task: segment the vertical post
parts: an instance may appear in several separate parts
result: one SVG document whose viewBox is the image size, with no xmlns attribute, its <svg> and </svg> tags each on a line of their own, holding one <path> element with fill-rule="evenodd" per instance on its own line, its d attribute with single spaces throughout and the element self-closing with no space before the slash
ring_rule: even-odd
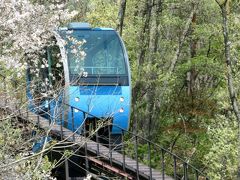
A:
<svg viewBox="0 0 240 180">
<path fill-rule="evenodd" d="M 112 167 L 112 149 L 111 142 L 112 144 L 111 140 L 111 136 L 110 123 L 108 123 L 108 132 L 109 140 L 108 138 L 109 144 L 109 149 L 110 163 Z"/>
<path fill-rule="evenodd" d="M 149 166 L 149 170 L 150 180 L 152 180 L 152 174 L 151 161 L 151 146 L 149 141 L 147 142 L 148 144 L 148 156 Z"/>
<path fill-rule="evenodd" d="M 38 113 L 37 115 L 37 122 L 38 130 L 40 127 L 40 118 Z"/>
<path fill-rule="evenodd" d="M 39 116 L 40 112 L 40 102 L 37 102 L 37 126 L 39 130 L 40 126 L 40 114 Z M 28 113 L 28 108 L 27 111 Z"/>
<path fill-rule="evenodd" d="M 99 136 L 98 138 L 99 134 L 98 136 L 98 131 L 96 131 L 96 135 L 97 149 L 97 154 L 98 158 L 100 153 L 99 152 Z"/>
<path fill-rule="evenodd" d="M 68 180 L 69 180 L 69 169 L 68 160 L 69 159 L 65 158 L 65 179 Z"/>
<path fill-rule="evenodd" d="M 15 106 L 14 104 L 16 115 L 15 113 L 15 118 L 17 122 L 18 116 L 17 114 L 18 110 L 18 103 L 17 90 L 17 85 L 16 81 L 13 80 L 14 84 L 13 86 L 15 90 L 15 95 L 14 93 L 15 99 L 15 103 L 14 101 Z"/>
<path fill-rule="evenodd" d="M 61 112 L 64 110 L 63 105 L 61 105 L 61 109 L 62 109 L 60 113 L 60 126 L 61 136 L 61 140 L 63 140 L 63 124 L 64 116 L 63 118 L 64 112 Z"/>
<path fill-rule="evenodd" d="M 71 113 L 72 125 L 73 139 L 74 142 L 75 140 L 75 135 L 74 122 L 74 109 L 71 105 L 70 109 L 71 107 Z"/>
<path fill-rule="evenodd" d="M 174 162 L 174 179 L 177 180 L 177 168 L 176 170 L 177 166 L 176 157 L 175 155 L 173 156 Z"/>
<path fill-rule="evenodd" d="M 195 171 L 196 176 L 196 180 L 200 179 L 199 178 L 198 170 Z"/>
<path fill-rule="evenodd" d="M 125 161 L 125 151 L 124 138 L 123 133 L 124 135 L 124 130 L 122 130 L 122 148 L 123 162 L 123 171 L 126 172 L 126 169 L 125 164 L 126 166 Z"/>
<path fill-rule="evenodd" d="M 50 103 L 49 98 L 47 99 L 48 105 L 48 110 L 47 114 L 48 112 L 49 125 L 51 124 L 51 116 L 50 107 Z"/>
<path fill-rule="evenodd" d="M 29 116 L 28 109 L 28 103 L 26 106 L 26 118 L 28 121 L 28 114 Z"/>
<path fill-rule="evenodd" d="M 87 151 L 87 136 L 86 129 L 86 125 L 85 120 L 86 122 L 86 116 L 85 112 L 83 112 L 84 122 L 84 130 L 85 144 L 84 143 L 85 149 L 85 162 L 86 174 L 86 176 L 89 170 L 88 154 Z"/>
<path fill-rule="evenodd" d="M 19 109 L 20 105 L 19 107 L 20 104 L 18 104 L 18 100 L 19 96 L 18 98 L 17 85 L 17 81 L 13 80 L 14 83 L 15 95 L 14 95 L 16 99 L 15 100 L 15 106 L 16 116 L 15 114 L 16 118 L 16 121 L 18 119 L 18 115 L 17 114 L 21 115 L 19 114 L 22 114 L 20 112 L 20 107 Z"/>
<path fill-rule="evenodd" d="M 161 149 L 162 163 L 162 179 L 164 180 L 165 178 L 165 168 L 164 155 L 164 151 L 165 150 Z"/>
<path fill-rule="evenodd" d="M 86 139 L 86 115 L 84 111 L 83 114 L 83 119 L 84 123 L 83 121 L 84 125 L 83 123 L 84 128 L 83 126 L 84 130 L 84 136 Z"/>
<path fill-rule="evenodd" d="M 17 112 L 18 109 L 17 102 L 18 100 L 17 93 L 16 89 L 17 91 L 17 84 L 15 80 L 14 83 L 15 95 L 14 95 L 16 99 L 15 104 L 15 109 Z"/>
<path fill-rule="evenodd" d="M 20 100 L 18 110 L 19 115 L 22 117 L 21 107 L 22 101 L 23 100 Z"/>
<path fill-rule="evenodd" d="M 137 180 L 139 180 L 139 168 L 138 155 L 138 137 L 139 136 L 135 135 L 135 153 L 136 157 L 135 155 L 136 160 L 136 164 L 137 176 Z"/>
<path fill-rule="evenodd" d="M 187 175 L 188 177 L 187 173 L 188 175 L 187 170 L 187 163 L 185 161 L 183 165 L 184 169 L 184 180 L 187 180 L 188 179 Z"/>
</svg>

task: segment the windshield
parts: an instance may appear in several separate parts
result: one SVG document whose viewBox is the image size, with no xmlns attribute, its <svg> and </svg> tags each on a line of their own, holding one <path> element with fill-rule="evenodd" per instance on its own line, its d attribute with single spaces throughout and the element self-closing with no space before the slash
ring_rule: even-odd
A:
<svg viewBox="0 0 240 180">
<path fill-rule="evenodd" d="M 118 36 L 115 31 L 109 30 L 110 31 L 102 30 L 76 30 L 71 33 L 66 35 L 67 43 L 68 41 L 67 47 L 68 57 L 69 71 L 70 75 L 76 75 L 83 74 L 84 76 L 93 75 L 126 75 L 126 69 L 123 51 L 121 43 Z"/>
</svg>

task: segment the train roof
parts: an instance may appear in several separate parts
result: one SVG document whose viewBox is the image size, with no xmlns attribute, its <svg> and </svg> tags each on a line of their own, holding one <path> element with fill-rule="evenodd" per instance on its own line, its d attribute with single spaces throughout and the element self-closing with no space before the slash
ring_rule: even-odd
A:
<svg viewBox="0 0 240 180">
<path fill-rule="evenodd" d="M 93 29 L 89 23 L 75 22 L 71 22 L 73 23 L 69 23 L 67 27 L 61 27 L 60 26 L 59 31 L 76 30 L 86 30 L 101 31 L 106 31 L 113 30 L 114 32 L 114 29 L 112 28 L 98 27 L 94 28 Z"/>
</svg>

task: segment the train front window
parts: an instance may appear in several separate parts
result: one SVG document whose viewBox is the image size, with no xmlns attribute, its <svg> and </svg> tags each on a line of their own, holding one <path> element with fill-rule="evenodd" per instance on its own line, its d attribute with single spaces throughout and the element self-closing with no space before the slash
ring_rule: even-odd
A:
<svg viewBox="0 0 240 180">
<path fill-rule="evenodd" d="M 68 42 L 67 49 L 68 53 L 68 57 L 69 71 L 70 75 L 77 75 L 82 74 L 91 76 L 92 75 L 98 76 L 103 75 L 127 75 L 124 56 L 122 46 L 118 36 L 115 31 L 102 31 L 80 30 L 78 31 L 74 31 L 70 34 L 66 35 Z"/>
</svg>

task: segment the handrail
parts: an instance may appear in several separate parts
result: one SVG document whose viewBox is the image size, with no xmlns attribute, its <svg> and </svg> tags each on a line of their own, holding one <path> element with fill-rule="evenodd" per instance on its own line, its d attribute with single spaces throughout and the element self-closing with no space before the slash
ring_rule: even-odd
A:
<svg viewBox="0 0 240 180">
<path fill-rule="evenodd" d="M 172 156 L 176 157 L 176 158 L 184 163 L 185 163 L 189 166 L 195 170 L 197 170 L 201 175 L 205 175 L 202 172 L 192 165 L 187 162 L 183 159 L 177 155 L 166 149 L 162 147 L 158 144 L 157 144 L 150 140 L 146 139 L 146 138 L 139 135 L 137 135 L 132 132 L 126 130 L 117 125 L 111 124 L 114 126 L 120 129 L 121 129 L 121 130 L 133 135 L 135 137 L 137 137 L 155 146 L 156 147 L 160 148 L 162 150 L 166 153 L 167 153 Z"/>
<path fill-rule="evenodd" d="M 120 129 L 122 132 L 122 134 L 128 133 L 129 134 L 135 139 L 135 143 L 138 142 L 140 139 L 145 141 L 148 145 L 149 146 L 148 151 L 150 150 L 150 147 L 151 145 L 160 149 L 163 159 L 164 157 L 165 152 L 166 153 L 171 157 L 174 159 L 174 178 L 177 178 L 176 169 L 176 160 L 181 161 L 181 163 L 183 166 L 184 174 L 184 178 L 187 179 L 188 170 L 187 172 L 188 167 L 193 168 L 191 169 L 195 171 L 196 178 L 197 177 L 200 175 L 204 176 L 206 179 L 207 180 L 208 178 L 205 174 L 195 167 L 177 155 L 166 149 L 146 138 L 134 133 L 124 129 L 118 125 L 112 124 L 111 125 L 116 127 Z M 74 107 L 66 103 L 63 103 L 68 106 L 72 109 L 75 109 L 79 111 L 89 115 L 97 119 L 102 119 L 90 113 L 76 107 Z M 164 180 L 164 169 L 165 169 L 164 159 L 163 160 L 162 158 L 163 167 L 162 165 L 163 178 Z M 138 145 L 135 144 L 136 152 L 134 153 L 138 153 L 137 152 Z M 150 169 L 150 176 L 152 176 L 151 170 L 151 166 Z M 110 160 L 111 165 L 112 163 L 112 159 L 111 159 Z M 138 163 L 138 156 L 137 158 L 137 165 Z M 123 166 L 124 168 L 122 169 L 125 169 L 125 164 Z M 139 170 L 137 170 L 137 175 L 139 172 Z M 149 153 L 149 157 L 150 156 L 150 152 L 147 153 Z M 110 159 L 111 158 L 111 154 L 110 153 Z M 151 161 L 151 157 L 149 160 Z M 110 139 L 110 134 L 109 137 Z M 124 144 L 123 142 L 122 144 Z M 98 151 L 97 153 L 99 153 Z M 125 157 L 125 154 L 124 155 Z"/>
<path fill-rule="evenodd" d="M 94 118 L 101 119 L 103 118 L 101 118 L 96 116 L 88 112 L 78 108 L 70 105 L 67 103 L 63 102 L 63 104 L 69 107 L 77 110 L 84 113 L 94 117 Z"/>
</svg>

